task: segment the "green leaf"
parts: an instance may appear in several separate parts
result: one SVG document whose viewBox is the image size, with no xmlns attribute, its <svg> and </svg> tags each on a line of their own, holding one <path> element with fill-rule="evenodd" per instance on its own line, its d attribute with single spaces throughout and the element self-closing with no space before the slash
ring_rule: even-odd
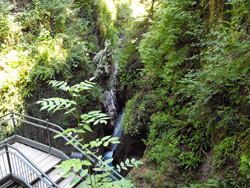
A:
<svg viewBox="0 0 250 188">
<path fill-rule="evenodd" d="M 77 177 L 73 179 L 70 183 L 70 185 L 73 185 L 79 182 L 81 179 L 80 177 Z"/>
<path fill-rule="evenodd" d="M 106 136 L 101 139 L 103 141 L 107 140 L 108 139 L 112 136 L 110 135 L 108 136 Z"/>
<path fill-rule="evenodd" d="M 121 167 L 124 167 L 125 165 L 122 161 L 120 164 Z"/>
<path fill-rule="evenodd" d="M 121 173 L 121 169 L 119 165 L 117 163 L 116 167 L 119 173 L 120 171 Z"/>
<path fill-rule="evenodd" d="M 47 103 L 46 103 L 41 104 L 43 105 L 40 109 L 40 111 L 45 110 L 47 107 L 48 109 L 48 107 Z"/>
<path fill-rule="evenodd" d="M 99 171 L 103 171 L 103 168 L 93 168 L 93 170 L 98 172 Z"/>
<path fill-rule="evenodd" d="M 89 147 L 89 144 L 85 144 L 82 146 L 82 150 L 87 149 L 85 148 Z"/>
<path fill-rule="evenodd" d="M 64 114 L 68 114 L 75 110 L 75 108 L 73 108 L 69 110 L 64 113 Z"/>
<path fill-rule="evenodd" d="M 131 163 L 133 163 L 137 160 L 134 158 L 133 158 L 131 159 Z"/>
<path fill-rule="evenodd" d="M 73 172 L 69 172 L 67 173 L 62 176 L 63 178 L 67 178 L 73 176 L 75 174 Z"/>
<path fill-rule="evenodd" d="M 84 183 L 80 183 L 77 187 L 78 188 L 86 188 L 88 185 L 83 182 Z"/>
<path fill-rule="evenodd" d="M 60 133 L 56 135 L 52 138 L 57 138 L 62 137 L 63 133 Z"/>
<path fill-rule="evenodd" d="M 87 160 L 83 160 L 82 162 L 81 160 L 82 165 L 89 166 L 93 165 L 88 161 Z"/>
<path fill-rule="evenodd" d="M 103 162 L 106 164 L 108 164 L 112 162 L 113 160 L 113 158 L 109 158 L 111 159 L 107 159 L 107 160 Z"/>
<path fill-rule="evenodd" d="M 85 129 L 90 132 L 93 132 L 90 126 L 86 124 L 84 125 L 84 129 Z"/>
<path fill-rule="evenodd" d="M 107 147 L 109 143 L 110 142 L 106 142 L 102 145 L 106 147 Z"/>
<path fill-rule="evenodd" d="M 81 178 L 82 177 L 84 177 L 88 174 L 88 170 L 86 169 L 84 170 L 80 173 Z"/>
</svg>

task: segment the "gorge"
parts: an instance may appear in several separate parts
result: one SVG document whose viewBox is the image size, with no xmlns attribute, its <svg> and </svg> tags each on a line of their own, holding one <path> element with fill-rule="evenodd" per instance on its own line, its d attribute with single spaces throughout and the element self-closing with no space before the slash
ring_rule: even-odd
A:
<svg viewBox="0 0 250 188">
<path fill-rule="evenodd" d="M 106 112 L 111 118 L 106 125 L 90 123 L 93 132 L 85 134 L 87 142 L 110 135 L 116 135 L 122 118 L 122 134 L 120 138 L 121 144 L 98 148 L 98 154 L 114 158 L 113 165 L 134 158 L 143 160 L 145 164 L 132 170 L 128 175 L 138 187 L 147 188 L 174 188 L 229 187 L 241 188 L 250 186 L 250 109 L 250 93 L 249 14 L 249 0 L 130 0 L 0 0 L 0 115 L 6 114 L 11 110 L 59 124 L 64 128 L 74 128 L 78 125 L 77 118 L 61 111 L 50 113 L 40 111 L 40 107 L 35 103 L 39 100 L 49 98 L 60 98 L 71 99 L 69 94 L 63 91 L 58 91 L 47 84 L 52 79 L 66 82 L 71 86 L 94 77 L 92 89 L 82 91 L 77 99 L 77 109 L 80 114 L 87 114 L 92 111 Z M 0 127 L 0 138 L 4 139 L 12 130 L 7 125 Z"/>
</svg>

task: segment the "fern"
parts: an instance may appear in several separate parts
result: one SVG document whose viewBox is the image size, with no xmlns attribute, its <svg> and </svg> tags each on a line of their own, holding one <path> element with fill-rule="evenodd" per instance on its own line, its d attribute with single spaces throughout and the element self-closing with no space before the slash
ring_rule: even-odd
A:
<svg viewBox="0 0 250 188">
<path fill-rule="evenodd" d="M 72 100 L 59 98 L 55 98 L 43 99 L 35 103 L 42 105 L 40 111 L 45 110 L 49 112 L 54 112 L 58 110 L 66 110 L 65 114 L 70 113 L 76 117 L 78 121 L 78 125 L 80 129 L 71 128 L 67 129 L 61 133 L 56 135 L 54 138 L 65 136 L 70 140 L 65 144 L 72 144 L 75 146 L 81 146 L 81 149 L 85 152 L 85 156 L 89 154 L 87 148 L 89 147 L 93 149 L 102 146 L 106 147 L 110 144 L 118 144 L 119 142 L 116 137 L 106 136 L 102 138 L 98 138 L 95 140 L 85 144 L 84 136 L 83 134 L 87 132 L 93 132 L 90 126 L 91 124 L 96 125 L 100 123 L 102 124 L 106 124 L 108 119 L 111 119 L 106 114 L 99 111 L 92 111 L 86 114 L 79 115 L 77 109 L 77 99 L 82 91 L 92 89 L 94 84 L 91 79 L 90 81 L 81 82 L 81 83 L 70 86 L 66 82 L 62 81 L 50 81 L 49 84 L 57 89 L 67 92 L 72 96 Z M 63 170 L 64 174 L 63 177 L 69 177 L 75 174 L 80 173 L 80 177 L 75 178 L 71 181 L 71 185 L 72 184 L 79 181 L 81 177 L 85 177 L 84 182 L 80 183 L 77 187 L 82 187 L 87 186 L 96 187 L 100 186 L 105 187 L 115 186 L 116 187 L 121 187 L 125 184 L 128 188 L 133 186 L 131 182 L 127 180 L 122 179 L 121 181 L 113 181 L 110 177 L 114 168 L 107 165 L 114 159 L 110 159 L 102 163 L 99 163 L 93 168 L 94 172 L 104 172 L 101 174 L 92 174 L 90 167 L 92 164 L 88 158 L 84 160 L 77 159 L 73 159 L 63 162 L 56 167 Z M 127 170 L 127 167 L 133 167 L 142 164 L 134 159 L 130 160 L 126 160 L 124 164 L 123 162 L 117 166 L 118 171 L 122 169 Z M 84 166 L 88 168 L 87 170 L 81 170 Z M 81 138 L 78 138 L 80 134 Z"/>
<path fill-rule="evenodd" d="M 75 101 L 67 99 L 57 98 L 51 98 L 47 99 L 43 99 L 36 102 L 36 104 L 40 104 L 42 106 L 40 110 L 47 110 L 48 112 L 53 111 L 53 113 L 59 110 L 68 110 L 64 113 L 66 114 L 71 112 L 75 109 L 71 106 L 78 104 Z M 71 109 L 68 108 L 72 107 L 71 108 Z"/>
</svg>

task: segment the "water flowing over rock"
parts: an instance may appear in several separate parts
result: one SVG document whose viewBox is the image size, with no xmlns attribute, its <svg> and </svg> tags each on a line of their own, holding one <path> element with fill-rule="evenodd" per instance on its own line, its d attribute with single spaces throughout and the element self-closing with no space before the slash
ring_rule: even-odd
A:
<svg viewBox="0 0 250 188">
<path fill-rule="evenodd" d="M 117 141 L 118 140 L 119 140 L 122 135 L 122 122 L 124 115 L 125 111 L 123 108 L 123 110 L 119 116 L 118 120 L 117 120 L 115 128 L 112 136 L 114 137 L 118 137 Z M 113 144 L 111 151 L 106 152 L 104 156 L 104 160 L 106 160 L 112 158 L 114 152 L 117 146 L 117 144 Z"/>
<path fill-rule="evenodd" d="M 106 90 L 105 92 L 104 90 L 103 97 L 103 104 L 108 114 L 111 118 L 111 125 L 114 125 L 115 118 L 117 117 L 117 110 L 115 104 L 116 104 L 116 100 L 115 95 L 113 91 L 114 90 Z"/>
<path fill-rule="evenodd" d="M 114 126 L 114 123 L 117 117 L 117 92 L 118 82 L 117 75 L 119 71 L 119 67 L 117 62 L 115 62 L 112 67 L 111 71 L 110 88 L 106 90 L 104 90 L 103 95 L 103 104 L 108 114 L 111 118 L 111 125 Z"/>
</svg>

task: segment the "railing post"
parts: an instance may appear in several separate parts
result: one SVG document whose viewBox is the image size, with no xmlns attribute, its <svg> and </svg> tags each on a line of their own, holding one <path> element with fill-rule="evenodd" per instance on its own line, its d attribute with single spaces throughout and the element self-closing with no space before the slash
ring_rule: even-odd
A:
<svg viewBox="0 0 250 188">
<path fill-rule="evenodd" d="M 10 174 L 12 174 L 12 170 L 10 158 L 9 154 L 8 147 L 6 144 L 5 147 L 7 158 L 9 168 L 10 172 Z"/>
<path fill-rule="evenodd" d="M 51 145 L 50 134 L 49 130 L 48 119 L 46 119 L 46 120 L 47 134 L 49 147 L 49 154 L 51 150 Z"/>
<path fill-rule="evenodd" d="M 16 126 L 14 118 L 14 113 L 12 109 L 11 112 L 11 116 L 14 130 L 14 134 L 16 135 Z"/>
</svg>

